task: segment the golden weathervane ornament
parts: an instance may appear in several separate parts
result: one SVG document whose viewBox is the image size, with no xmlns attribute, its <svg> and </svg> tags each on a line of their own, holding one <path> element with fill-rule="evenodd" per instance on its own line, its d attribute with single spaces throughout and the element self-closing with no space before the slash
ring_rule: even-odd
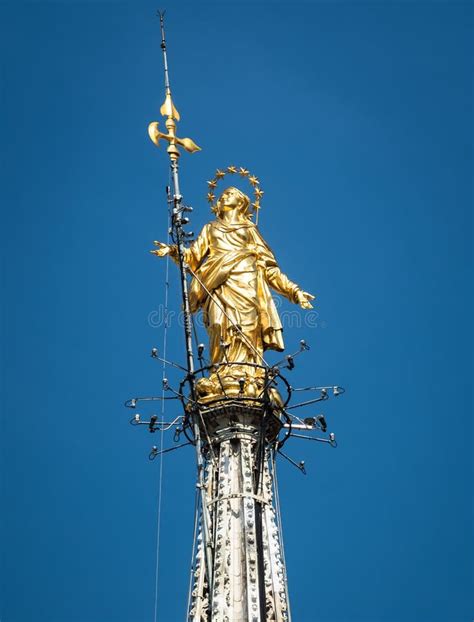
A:
<svg viewBox="0 0 474 622">
<path fill-rule="evenodd" d="M 180 121 L 180 116 L 172 100 L 169 79 L 166 50 L 166 45 L 164 31 L 164 13 L 159 13 L 162 38 L 161 46 L 163 51 L 165 82 L 165 100 L 160 109 L 162 116 L 167 117 L 165 124 L 169 134 L 165 134 L 159 131 L 159 123 L 155 121 L 150 123 L 148 127 L 148 135 L 157 147 L 160 139 L 166 140 L 169 144 L 167 151 L 172 162 L 176 162 L 180 155 L 180 153 L 176 145 L 180 145 L 191 154 L 202 149 L 190 138 L 180 138 L 176 136 L 176 121 Z"/>
</svg>

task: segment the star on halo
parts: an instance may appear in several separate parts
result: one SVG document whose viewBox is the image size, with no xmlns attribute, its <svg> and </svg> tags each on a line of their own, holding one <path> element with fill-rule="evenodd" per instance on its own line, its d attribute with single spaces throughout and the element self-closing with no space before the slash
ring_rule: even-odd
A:
<svg viewBox="0 0 474 622">
<path fill-rule="evenodd" d="M 253 214 L 248 214 L 248 218 L 251 218 L 254 214 L 256 217 L 256 225 L 258 221 L 259 210 L 261 209 L 261 199 L 264 193 L 265 192 L 259 188 L 260 180 L 254 175 L 250 174 L 250 171 L 244 167 L 238 167 L 234 165 L 230 165 L 222 169 L 217 169 L 214 178 L 208 181 L 207 182 L 208 188 L 207 199 L 211 206 L 211 210 L 215 213 L 217 213 L 217 206 L 215 203 L 216 196 L 214 191 L 217 187 L 219 181 L 224 178 L 227 174 L 239 174 L 243 179 L 247 178 L 253 189 L 254 201 L 251 205 L 253 209 Z"/>
</svg>

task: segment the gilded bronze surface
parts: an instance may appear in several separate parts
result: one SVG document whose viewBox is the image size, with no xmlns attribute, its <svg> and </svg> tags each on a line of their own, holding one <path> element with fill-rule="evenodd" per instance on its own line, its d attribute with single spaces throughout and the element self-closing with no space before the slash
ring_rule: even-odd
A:
<svg viewBox="0 0 474 622">
<path fill-rule="evenodd" d="M 151 122 L 148 127 L 148 133 L 150 138 L 158 147 L 160 139 L 166 140 L 169 144 L 167 149 L 170 159 L 175 161 L 179 158 L 180 153 L 176 145 L 180 145 L 191 154 L 202 149 L 190 138 L 180 138 L 176 136 L 176 124 L 175 120 L 180 120 L 180 116 L 173 103 L 170 91 L 168 87 L 164 103 L 160 109 L 161 114 L 167 118 L 165 123 L 168 133 L 164 133 L 160 131 L 158 122 Z"/>
<path fill-rule="evenodd" d="M 282 351 L 284 347 L 281 322 L 271 294 L 271 289 L 305 309 L 311 309 L 314 296 L 304 291 L 281 271 L 273 253 L 262 237 L 257 227 L 251 220 L 251 205 L 249 197 L 234 187 L 229 187 L 221 195 L 214 206 L 215 220 L 206 224 L 197 238 L 185 252 L 185 260 L 192 279 L 189 294 L 192 313 L 201 310 L 209 338 L 210 360 L 216 371 L 208 377 L 198 381 L 197 390 L 201 397 L 213 397 L 220 394 L 233 395 L 242 394 L 242 386 L 245 385 L 245 395 L 257 396 L 263 388 L 263 371 L 260 366 L 264 364 L 263 352 L 268 349 Z M 168 254 L 177 261 L 177 246 L 154 242 L 158 249 L 150 251 L 161 258 Z M 249 174 L 245 169 L 240 174 Z M 217 179 L 224 176 L 216 174 Z"/>
</svg>

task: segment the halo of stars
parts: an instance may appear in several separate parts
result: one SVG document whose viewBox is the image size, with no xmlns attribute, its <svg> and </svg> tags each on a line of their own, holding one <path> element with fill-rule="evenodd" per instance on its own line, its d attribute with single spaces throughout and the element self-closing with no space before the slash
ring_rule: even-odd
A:
<svg viewBox="0 0 474 622">
<path fill-rule="evenodd" d="M 261 206 L 261 199 L 264 193 L 264 192 L 260 187 L 260 183 L 257 177 L 251 174 L 248 170 L 243 167 L 237 167 L 232 165 L 222 170 L 217 168 L 214 178 L 207 182 L 208 186 L 207 200 L 211 205 L 212 211 L 216 212 L 216 206 L 213 204 L 216 197 L 214 191 L 217 187 L 217 183 L 227 175 L 233 175 L 237 174 L 244 178 L 246 178 L 251 185 L 252 186 L 255 199 L 251 206 L 258 219 L 258 212 Z M 253 213 L 248 216 L 251 217 Z"/>
</svg>

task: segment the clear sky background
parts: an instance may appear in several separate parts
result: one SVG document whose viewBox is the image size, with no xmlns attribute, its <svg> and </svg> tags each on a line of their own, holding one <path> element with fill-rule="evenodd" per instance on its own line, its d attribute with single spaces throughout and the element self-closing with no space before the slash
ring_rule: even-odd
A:
<svg viewBox="0 0 474 622">
<path fill-rule="evenodd" d="M 181 158 L 182 191 L 194 210 L 192 226 L 196 232 L 211 217 L 205 198 L 207 181 L 218 166 L 244 165 L 259 177 L 265 191 L 260 227 L 288 276 L 317 296 L 316 322 L 287 325 L 284 339 L 290 352 L 302 337 L 312 346 L 291 374 L 292 385 L 342 384 L 347 394 L 308 414 L 324 411 L 340 442 L 337 450 L 296 440 L 286 446 L 293 458 L 306 460 L 306 478 L 285 462 L 279 468 L 291 602 L 294 622 L 469 622 L 474 616 L 472 594 L 472 463 L 470 255 L 472 192 L 472 4 L 467 2 L 169 3 L 167 17 L 170 70 L 175 102 L 181 114 L 180 136 L 191 136 L 204 150 Z M 167 155 L 150 143 L 145 128 L 159 116 L 164 84 L 154 3 L 38 2 L 2 4 L 2 249 L 3 253 L 2 518 L 2 622 L 153 622 L 157 499 L 159 462 L 148 462 L 149 447 L 160 439 L 130 427 L 123 400 L 134 395 L 160 393 L 161 367 L 148 356 L 152 346 L 162 344 L 163 330 L 155 320 L 163 302 L 165 263 L 149 255 L 152 239 L 166 239 Z M 183 449 L 165 457 L 159 576 L 159 622 L 184 621 L 191 549 L 195 467 L 193 450 Z M 184 361 L 182 330 L 176 320 L 170 328 L 169 357 Z M 171 309 L 179 310 L 176 269 L 171 279 Z M 297 309 L 284 302 L 282 312 Z M 167 417 L 180 413 L 170 406 Z"/>
</svg>

